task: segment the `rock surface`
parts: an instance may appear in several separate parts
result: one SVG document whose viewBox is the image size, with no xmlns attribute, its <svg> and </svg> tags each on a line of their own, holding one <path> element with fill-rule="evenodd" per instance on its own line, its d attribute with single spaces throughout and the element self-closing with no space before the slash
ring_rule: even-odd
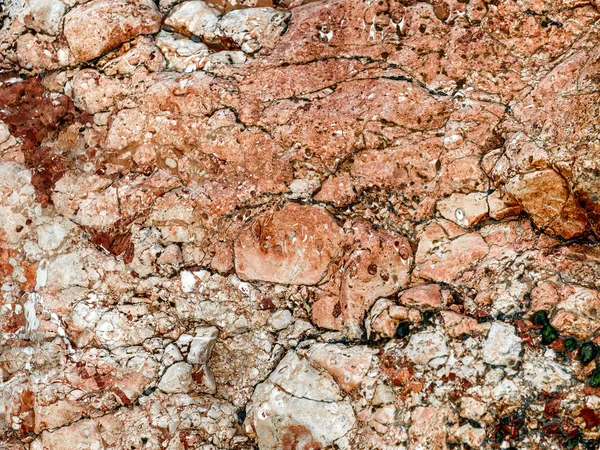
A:
<svg viewBox="0 0 600 450">
<path fill-rule="evenodd" d="M 425 450 L 460 448 L 548 450 L 600 449 L 600 3 L 571 1 L 239 0 L 6 0 L 0 8 L 0 448 L 10 450 L 152 449 Z"/>
<path fill-rule="evenodd" d="M 110 50 L 117 48 L 123 43 L 138 35 L 155 33 L 159 29 L 161 18 L 156 8 L 155 3 L 149 0 L 93 0 L 71 10 L 66 15 L 64 21 L 64 35 L 74 56 L 80 61 L 87 61 L 98 57 Z"/>
</svg>

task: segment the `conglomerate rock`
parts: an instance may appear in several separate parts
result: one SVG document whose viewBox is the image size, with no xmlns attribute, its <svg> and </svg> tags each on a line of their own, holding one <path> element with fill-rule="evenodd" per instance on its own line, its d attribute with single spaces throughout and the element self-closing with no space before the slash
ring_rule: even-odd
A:
<svg viewBox="0 0 600 450">
<path fill-rule="evenodd" d="M 162 449 L 403 450 L 451 449 L 600 449 L 600 2 L 548 0 L 6 0 L 0 6 L 0 450 Z"/>
</svg>

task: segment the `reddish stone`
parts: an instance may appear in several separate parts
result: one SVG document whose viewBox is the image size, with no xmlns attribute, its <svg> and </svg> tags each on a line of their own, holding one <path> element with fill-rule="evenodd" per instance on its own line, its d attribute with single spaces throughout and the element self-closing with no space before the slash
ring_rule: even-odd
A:
<svg viewBox="0 0 600 450">
<path fill-rule="evenodd" d="M 92 1 L 76 7 L 67 13 L 64 20 L 64 33 L 70 48 L 77 59 L 81 61 L 87 61 L 99 57 L 104 53 L 117 47 L 126 41 L 140 34 L 151 34 L 157 32 L 160 27 L 161 17 L 154 2 L 150 0 L 92 0 Z"/>
<path fill-rule="evenodd" d="M 342 231 L 333 218 L 321 207 L 287 203 L 282 209 L 260 215 L 244 228 L 235 243 L 235 267 L 239 277 L 250 280 L 259 280 L 285 284 L 317 284 L 324 278 L 331 262 L 339 251 L 342 240 Z"/>
</svg>

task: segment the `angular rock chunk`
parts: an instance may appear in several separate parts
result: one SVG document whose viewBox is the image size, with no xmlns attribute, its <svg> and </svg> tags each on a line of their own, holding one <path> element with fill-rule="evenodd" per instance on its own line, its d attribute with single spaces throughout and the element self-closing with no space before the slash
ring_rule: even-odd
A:
<svg viewBox="0 0 600 450">
<path fill-rule="evenodd" d="M 70 48 L 72 52 L 79 61 L 87 61 L 96 58 L 138 35 L 156 33 L 160 28 L 161 17 L 153 0 L 95 0 L 72 9 L 65 17 L 64 33 Z"/>
<path fill-rule="evenodd" d="M 469 424 L 465 424 L 458 428 L 455 433 L 455 437 L 464 443 L 470 446 L 475 448 L 480 447 L 484 440 L 486 436 L 485 430 L 481 428 L 476 428 Z"/>
<path fill-rule="evenodd" d="M 473 264 L 486 256 L 489 251 L 489 247 L 478 232 L 459 235 L 460 233 L 443 223 L 430 225 L 425 231 L 419 243 L 415 258 L 416 264 L 414 272 L 415 276 L 433 281 L 450 283 Z"/>
<path fill-rule="evenodd" d="M 320 207 L 288 203 L 283 209 L 269 214 L 264 214 L 256 218 L 241 233 L 235 243 L 235 268 L 240 278 L 251 280 L 259 280 L 285 284 L 298 284 L 313 285 L 322 280 L 331 261 L 337 252 L 342 240 L 342 231 L 331 215 Z"/>
<path fill-rule="evenodd" d="M 240 9 L 234 10 L 224 15 L 219 21 L 217 33 L 221 36 L 232 40 L 239 45 L 244 52 L 249 53 L 253 53 L 258 51 L 264 46 L 275 40 L 279 36 L 285 32 L 291 13 L 276 10 L 272 8 L 265 7 L 257 8 Z"/>
<path fill-rule="evenodd" d="M 568 387 L 571 383 L 571 374 L 568 372 L 556 362 L 551 360 L 542 359 L 540 360 L 532 360 L 526 361 L 523 365 L 523 369 L 525 377 L 538 390 L 550 393 L 560 391 Z"/>
<path fill-rule="evenodd" d="M 211 53 L 208 47 L 203 42 L 195 42 L 176 33 L 172 33 L 161 31 L 156 38 L 156 44 L 164 56 L 168 67 L 171 70 L 183 72 L 189 72 L 197 70 L 201 68 L 206 64 L 207 58 Z"/>
<path fill-rule="evenodd" d="M 184 393 L 189 391 L 193 383 L 192 374 L 192 367 L 190 364 L 183 362 L 178 362 L 169 367 L 164 374 L 158 386 L 163 392 L 170 393 Z"/>
<path fill-rule="evenodd" d="M 283 359 L 267 381 L 257 386 L 254 392 L 246 421 L 246 429 L 249 434 L 256 436 L 260 449 L 267 450 L 289 448 L 290 442 L 302 442 L 306 448 L 325 448 L 348 433 L 354 426 L 356 420 L 350 403 L 346 400 L 340 401 L 339 387 L 325 374 L 321 374 L 293 352 Z"/>
<path fill-rule="evenodd" d="M 438 211 L 444 218 L 453 222 L 462 227 L 467 228 L 472 226 L 484 220 L 488 215 L 487 193 L 483 192 L 476 192 L 468 194 L 455 193 L 441 200 L 437 204 Z"/>
<path fill-rule="evenodd" d="M 187 1 L 180 4 L 173 8 L 164 23 L 175 31 L 184 35 L 189 36 L 193 35 L 201 38 L 207 41 L 213 41 L 215 38 L 215 32 L 220 14 L 218 11 L 201 0 Z"/>
<path fill-rule="evenodd" d="M 406 286 L 409 280 L 409 273 L 413 258 L 412 250 L 409 242 L 405 237 L 383 229 L 375 229 L 368 221 L 356 219 L 346 222 L 344 228 L 346 235 L 346 242 L 351 250 L 346 253 L 350 255 L 343 269 L 337 295 L 325 296 L 314 303 L 312 313 L 313 322 L 319 326 L 332 329 L 345 329 L 350 336 L 356 337 L 362 334 L 361 326 L 365 313 L 379 297 L 388 297 Z"/>
<path fill-rule="evenodd" d="M 25 16 L 24 20 L 27 26 L 37 31 L 51 35 L 55 35 L 59 34 L 61 22 L 66 10 L 65 4 L 59 0 L 34 0 L 29 2 L 29 13 Z"/>
<path fill-rule="evenodd" d="M 600 328 L 600 293 L 596 290 L 590 289 L 585 287 L 572 285 L 566 285 L 560 291 L 560 295 L 562 299 L 556 307 L 556 311 L 551 320 L 551 325 L 563 333 L 582 339 L 588 339 L 594 336 Z"/>
<path fill-rule="evenodd" d="M 412 250 L 409 241 L 404 237 L 382 229 L 374 229 L 371 224 L 363 220 L 356 220 L 347 224 L 345 228 L 352 231 L 351 237 L 354 241 L 354 250 L 351 254 L 345 266 L 340 292 L 344 322 L 351 328 L 357 327 L 363 319 L 365 311 L 369 309 L 376 300 L 381 297 L 386 297 L 393 294 L 406 286 L 409 280 L 409 273 L 413 258 Z"/>
<path fill-rule="evenodd" d="M 513 367 L 517 365 L 520 359 L 520 355 L 522 348 L 522 339 L 517 336 L 513 326 L 499 322 L 492 323 L 492 325 L 482 350 L 484 361 L 489 364 Z"/>
<path fill-rule="evenodd" d="M 311 365 L 307 359 L 292 352 L 286 355 L 268 379 L 291 395 L 300 398 L 305 398 L 316 401 L 323 402 L 334 402 L 341 401 L 342 397 L 338 386 L 332 377 L 325 372 L 321 372 L 316 368 Z"/>
<path fill-rule="evenodd" d="M 310 360 L 319 366 L 331 373 L 343 390 L 349 392 L 359 386 L 369 370 L 373 356 L 373 351 L 367 347 L 359 346 L 349 347 L 339 344 L 315 344 L 311 349 L 309 356 Z"/>
<path fill-rule="evenodd" d="M 190 343 L 190 346 L 187 358 L 189 363 L 194 364 L 206 364 L 210 357 L 213 348 L 218 336 L 219 332 L 216 327 L 203 327 L 196 330 L 196 334 Z"/>
<path fill-rule="evenodd" d="M 442 306 L 442 294 L 440 286 L 436 284 L 427 284 L 410 288 L 403 292 L 399 297 L 399 303 L 405 306 L 420 309 L 435 309 Z"/>
<path fill-rule="evenodd" d="M 447 345 L 445 335 L 439 331 L 425 331 L 412 336 L 405 350 L 408 358 L 416 364 L 423 365 L 429 365 L 434 368 L 442 366 L 446 361 L 449 355 L 449 351 Z"/>
<path fill-rule="evenodd" d="M 516 198 L 538 227 L 545 229 L 551 233 L 556 234 L 568 239 L 584 234 L 588 229 L 588 222 L 584 210 L 580 208 L 573 196 L 566 181 L 552 169 L 548 169 L 516 176 L 510 179 L 506 185 L 507 192 Z"/>
<path fill-rule="evenodd" d="M 511 196 L 505 193 L 503 189 L 497 189 L 487 197 L 487 203 L 489 206 L 489 216 L 497 221 L 507 217 L 513 216 L 517 216 L 521 213 L 522 209 L 518 202 Z"/>
</svg>

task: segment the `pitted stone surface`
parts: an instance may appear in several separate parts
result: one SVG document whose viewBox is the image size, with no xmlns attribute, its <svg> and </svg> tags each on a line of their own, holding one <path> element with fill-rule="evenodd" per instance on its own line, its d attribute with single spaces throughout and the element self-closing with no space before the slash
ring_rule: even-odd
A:
<svg viewBox="0 0 600 450">
<path fill-rule="evenodd" d="M 259 216 L 243 229 L 235 243 L 235 261 L 237 274 L 246 280 L 259 280 L 287 284 L 317 284 L 323 279 L 332 260 L 338 254 L 343 236 L 341 229 L 332 216 L 320 207 L 288 203 L 281 210 Z"/>
<path fill-rule="evenodd" d="M 0 448 L 10 450 L 152 449 L 417 450 L 460 448 L 547 450 L 600 449 L 600 86 L 600 2 L 501 0 L 322 0 L 4 0 L 0 12 Z"/>
</svg>

